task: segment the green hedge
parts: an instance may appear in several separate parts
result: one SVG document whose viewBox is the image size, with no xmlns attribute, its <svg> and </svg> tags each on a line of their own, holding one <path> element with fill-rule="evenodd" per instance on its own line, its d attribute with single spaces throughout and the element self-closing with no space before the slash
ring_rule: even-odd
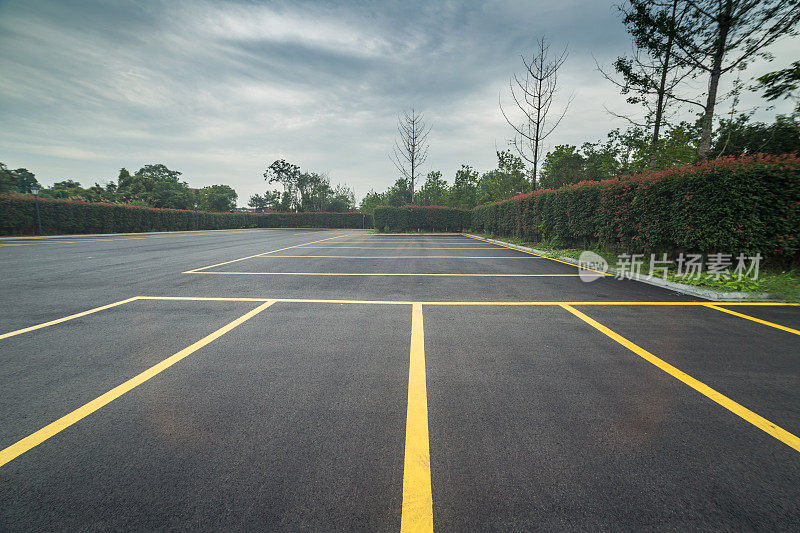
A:
<svg viewBox="0 0 800 533">
<path fill-rule="evenodd" d="M 374 212 L 375 227 L 380 231 L 399 232 L 424 230 L 425 231 L 451 231 L 458 232 L 470 227 L 471 214 L 469 210 L 451 208 L 439 206 L 423 206 L 407 205 L 402 207 L 382 206 L 377 207 Z"/>
<path fill-rule="evenodd" d="M 471 215 L 473 230 L 521 237 L 532 242 L 552 241 L 562 246 L 600 246 L 614 250 L 645 252 L 755 253 L 791 261 L 800 258 L 800 158 L 796 155 L 772 156 L 759 154 L 740 158 L 722 158 L 699 165 L 673 168 L 662 171 L 595 182 L 583 182 L 552 190 L 539 190 L 504 201 L 476 207 Z"/>
<path fill-rule="evenodd" d="M 277 213 L 273 214 L 200 212 L 99 203 L 88 203 L 75 201 L 39 198 L 39 203 L 43 232 L 47 234 L 126 233 L 156 231 L 204 230 L 215 229 L 299 227 L 349 228 L 372 228 L 372 215 L 359 213 Z M 35 234 L 36 220 L 34 198 L 25 196 L 0 195 L 0 234 L 13 235 Z"/>
</svg>

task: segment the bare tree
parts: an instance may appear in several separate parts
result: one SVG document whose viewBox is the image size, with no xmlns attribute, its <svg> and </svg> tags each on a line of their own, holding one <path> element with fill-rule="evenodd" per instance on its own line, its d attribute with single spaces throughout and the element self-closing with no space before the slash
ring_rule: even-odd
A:
<svg viewBox="0 0 800 533">
<path fill-rule="evenodd" d="M 412 107 L 410 112 L 403 111 L 398 117 L 398 131 L 400 138 L 395 144 L 390 158 L 395 166 L 405 179 L 410 180 L 411 190 L 411 202 L 414 202 L 415 181 L 421 167 L 427 158 L 429 145 L 427 143 L 427 138 L 431 128 L 425 124 L 421 113 L 416 112 Z"/>
<path fill-rule="evenodd" d="M 500 109 L 505 119 L 515 132 L 514 138 L 511 142 L 520 156 L 533 166 L 532 190 L 536 188 L 539 158 L 544 140 L 553 132 L 563 118 L 573 98 L 571 94 L 559 117 L 550 123 L 548 116 L 557 91 L 558 71 L 565 61 L 568 55 L 566 46 L 560 53 L 551 56 L 549 43 L 544 35 L 537 43 L 536 48 L 529 58 L 521 56 L 525 68 L 521 75 L 514 74 L 509 81 L 509 86 L 511 97 L 522 115 L 521 120 L 514 120 L 507 115 L 500 100 Z"/>
</svg>

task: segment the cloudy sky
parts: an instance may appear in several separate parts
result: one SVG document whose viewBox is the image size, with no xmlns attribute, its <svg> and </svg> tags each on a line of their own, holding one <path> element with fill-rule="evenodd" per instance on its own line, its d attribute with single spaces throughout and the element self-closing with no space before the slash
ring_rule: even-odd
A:
<svg viewBox="0 0 800 533">
<path fill-rule="evenodd" d="M 116 178 L 120 166 L 133 171 L 148 163 L 162 163 L 181 172 L 192 188 L 223 182 L 236 188 L 242 206 L 250 195 L 266 189 L 261 173 L 274 159 L 283 158 L 353 187 L 360 199 L 369 189 L 385 190 L 398 176 L 388 157 L 394 139 L 397 112 L 413 107 L 423 112 L 431 126 L 429 159 L 424 171 L 440 169 L 449 181 L 463 162 L 484 171 L 495 167 L 495 150 L 506 146 L 511 133 L 497 106 L 511 76 L 521 65 L 519 54 L 531 50 L 536 38 L 545 33 L 557 48 L 568 44 L 570 54 L 560 80 L 564 98 L 574 92 L 574 100 L 565 119 L 548 143 L 552 145 L 602 139 L 610 128 L 625 125 L 604 112 L 604 106 L 625 113 L 625 101 L 595 69 L 594 57 L 604 66 L 629 50 L 630 44 L 612 1 L 591 0 L 527 1 L 274 2 L 169 0 L 93 1 L 0 0 L 0 161 L 12 168 L 27 167 L 45 184 L 71 177 L 86 186 Z M 797 59 L 798 38 L 789 38 L 773 46 L 774 62 L 754 64 L 746 73 L 746 78 L 783 67 Z M 768 120 L 792 107 L 784 102 L 770 112 L 754 93 L 742 98 L 742 109 L 762 106 L 756 117 Z"/>
</svg>

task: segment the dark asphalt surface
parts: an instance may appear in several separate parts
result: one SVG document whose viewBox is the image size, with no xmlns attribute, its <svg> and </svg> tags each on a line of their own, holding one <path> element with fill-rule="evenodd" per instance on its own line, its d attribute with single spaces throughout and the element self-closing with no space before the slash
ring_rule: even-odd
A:
<svg viewBox="0 0 800 533">
<path fill-rule="evenodd" d="M 120 397 L 0 467 L 0 531 L 215 530 L 397 531 L 401 517 L 411 315 L 411 305 L 278 302 Z M 800 524 L 800 453 L 661 370 L 559 306 L 451 306 L 423 305 L 434 529 L 442 531 L 525 530 L 798 530 Z M 353 276 L 277 275 L 273 273 L 577 274 L 572 266 L 458 236 L 372 236 L 359 231 L 286 229 L 9 241 L 0 239 L 0 335 L 135 296 L 481 302 L 693 302 L 698 300 L 640 283 L 607 278 L 585 283 L 577 277 Z M 254 309 L 260 302 L 139 300 L 0 341 L 0 451 Z M 800 435 L 800 345 L 798 335 L 700 306 L 584 305 L 577 309 L 603 325 L 795 435 Z M 728 306 L 732 310 L 799 330 L 799 307 Z M 276 250 L 268 255 L 213 265 Z"/>
</svg>

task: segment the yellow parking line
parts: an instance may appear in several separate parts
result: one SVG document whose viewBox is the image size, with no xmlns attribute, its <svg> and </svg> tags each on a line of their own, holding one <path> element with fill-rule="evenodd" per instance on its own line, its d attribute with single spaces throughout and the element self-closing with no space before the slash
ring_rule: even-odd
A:
<svg viewBox="0 0 800 533">
<path fill-rule="evenodd" d="M 558 259 L 553 258 L 545 256 L 531 252 L 523 250 L 502 244 L 497 243 L 493 243 L 489 241 L 479 237 L 467 236 L 467 237 L 498 246 L 528 254 L 539 257 L 547 259 L 564 264 L 572 266 L 576 268 L 580 268 L 591 271 L 601 273 L 600 271 L 595 270 L 584 267 L 580 267 L 579 265 Z"/>
<path fill-rule="evenodd" d="M 433 532 L 433 522 L 431 477 L 425 364 L 423 314 L 421 305 L 416 303 L 412 305 L 412 326 L 408 386 L 408 395 L 403 484 L 403 498 L 401 518 L 401 532 Z"/>
<path fill-rule="evenodd" d="M 238 326 L 272 305 L 275 301 L 267 301 L 259 306 L 198 341 L 153 366 L 98 397 L 6 448 L 0 451 L 0 467 L 72 425 L 160 373 Z"/>
<path fill-rule="evenodd" d="M 0 340 L 53 325 L 101 311 L 107 309 L 128 303 L 139 299 L 139 297 L 133 297 L 106 305 L 71 315 L 51 321 L 36 325 L 13 331 L 0 335 Z"/>
<path fill-rule="evenodd" d="M 473 273 L 342 273 L 320 272 L 251 272 L 229 271 L 188 271 L 183 273 L 197 274 L 220 275 L 265 275 L 308 276 L 423 276 L 446 277 L 578 277 L 583 276 L 580 274 L 495 274 L 489 273 L 485 274 Z M 591 275 L 597 277 L 606 276 L 610 276 L 610 274 L 597 273 Z M 583 274 L 584 277 L 588 274 Z"/>
<path fill-rule="evenodd" d="M 421 256 L 417 255 L 411 256 L 400 255 L 396 256 L 349 256 L 327 255 L 271 255 L 269 256 L 259 256 L 265 259 L 298 258 L 323 258 L 346 259 L 451 259 L 455 258 L 464 259 L 541 259 L 543 258 L 528 256 L 467 256 L 439 255 Z"/>
<path fill-rule="evenodd" d="M 581 306 L 706 306 L 706 302 L 691 301 L 687 302 L 647 302 L 625 301 L 422 301 L 376 300 L 326 299 L 280 298 L 228 297 L 157 296 L 137 296 L 136 299 L 151 300 L 198 301 L 264 302 L 269 301 L 299 303 L 367 304 L 399 305 L 410 305 L 417 303 L 423 305 L 452 306 L 560 306 L 564 305 Z M 724 305 L 788 306 L 796 306 L 800 305 L 796 303 L 772 302 L 750 302 L 746 303 L 732 302 Z"/>
<path fill-rule="evenodd" d="M 408 243 L 421 242 L 425 243 L 448 244 L 468 244 L 472 242 L 465 239 L 454 241 L 441 241 L 438 239 L 427 240 L 417 239 L 412 240 L 392 240 L 391 243 Z M 346 243 L 355 244 L 374 244 L 379 241 L 368 240 L 366 241 L 341 241 Z M 384 241 L 380 244 L 386 244 L 387 241 Z"/>
<path fill-rule="evenodd" d="M 764 418 L 734 401 L 712 388 L 666 362 L 613 331 L 571 306 L 563 303 L 561 307 L 644 359 L 743 419 L 794 449 L 800 452 L 800 438 Z"/>
<path fill-rule="evenodd" d="M 765 325 L 798 335 L 800 335 L 800 331 L 778 324 L 740 313 L 711 304 L 705 304 L 706 307 L 742 318 Z"/>
<path fill-rule="evenodd" d="M 305 246 L 309 244 L 326 241 L 342 237 L 344 235 L 338 235 L 336 236 L 307 243 L 291 246 L 266 252 L 236 259 L 216 264 L 198 268 L 183 272 L 184 274 L 191 273 L 200 273 L 204 270 L 215 267 L 233 263 L 247 259 L 248 259 L 274 253 L 281 251 Z"/>
<path fill-rule="evenodd" d="M 404 250 L 408 251 L 413 250 L 470 250 L 491 249 L 490 247 L 484 246 L 477 246 L 475 245 L 466 247 L 452 246 L 439 247 L 431 246 L 403 247 L 368 246 L 343 246 L 336 244 L 338 245 L 332 245 L 310 246 L 307 248 L 326 248 L 349 249 L 389 250 Z"/>
<path fill-rule="evenodd" d="M 60 240 L 56 241 L 35 241 L 31 242 L 19 241 L 14 241 L 0 242 L 0 245 L 5 246 L 24 246 L 43 245 L 60 244 L 67 243 L 71 244 L 75 242 L 69 241 L 65 241 Z"/>
</svg>

